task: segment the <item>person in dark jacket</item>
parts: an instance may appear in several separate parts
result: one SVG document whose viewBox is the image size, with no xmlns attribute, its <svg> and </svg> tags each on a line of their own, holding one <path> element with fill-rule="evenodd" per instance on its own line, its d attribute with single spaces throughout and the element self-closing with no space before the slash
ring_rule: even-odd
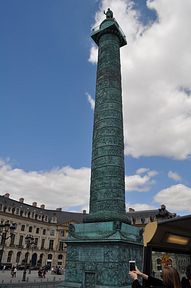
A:
<svg viewBox="0 0 191 288">
<path fill-rule="evenodd" d="M 191 288 L 191 265 L 188 265 L 186 269 L 186 277 L 188 278 L 183 277 L 181 281 L 182 288 Z"/>
<path fill-rule="evenodd" d="M 180 278 L 178 273 L 176 269 L 172 267 L 168 266 L 167 266 L 163 268 L 162 273 L 162 279 L 155 278 L 151 276 L 149 276 L 143 273 L 136 268 L 136 270 L 134 271 L 130 271 L 129 274 L 130 276 L 133 280 L 132 284 L 132 288 L 142 288 L 142 286 L 139 282 L 138 280 L 138 276 L 142 277 L 145 281 L 146 279 L 146 286 L 148 287 L 153 286 L 151 287 L 172 288 L 181 288 Z"/>
</svg>

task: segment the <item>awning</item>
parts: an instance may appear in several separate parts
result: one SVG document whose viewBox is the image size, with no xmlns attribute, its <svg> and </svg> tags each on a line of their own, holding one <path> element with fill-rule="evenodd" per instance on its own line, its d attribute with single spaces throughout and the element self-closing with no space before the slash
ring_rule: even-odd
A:
<svg viewBox="0 0 191 288">
<path fill-rule="evenodd" d="M 144 235 L 144 246 L 152 248 L 152 250 L 156 251 L 160 251 L 176 253 L 182 253 L 191 254 L 191 214 L 186 216 L 181 216 L 160 222 L 153 222 L 149 223 L 145 226 Z"/>
</svg>

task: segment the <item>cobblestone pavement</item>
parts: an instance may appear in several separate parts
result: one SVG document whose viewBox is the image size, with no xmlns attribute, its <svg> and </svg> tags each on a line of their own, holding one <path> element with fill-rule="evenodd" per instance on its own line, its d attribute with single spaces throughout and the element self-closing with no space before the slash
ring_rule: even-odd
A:
<svg viewBox="0 0 191 288">
<path fill-rule="evenodd" d="M 31 287 L 39 288 L 37 287 L 44 288 L 49 288 L 56 287 L 59 283 L 63 281 L 64 275 L 59 275 L 51 274 L 51 271 L 47 272 L 46 277 L 44 278 L 39 278 L 38 275 L 38 271 L 31 271 L 31 274 L 28 274 L 28 270 L 26 276 L 26 282 L 22 281 L 23 273 L 23 271 L 17 271 L 17 273 L 16 278 L 12 278 L 9 270 L 3 271 L 5 272 L 0 271 L 0 288 L 10 288 L 14 287 L 17 288 L 24 287 L 33 288 Z"/>
</svg>

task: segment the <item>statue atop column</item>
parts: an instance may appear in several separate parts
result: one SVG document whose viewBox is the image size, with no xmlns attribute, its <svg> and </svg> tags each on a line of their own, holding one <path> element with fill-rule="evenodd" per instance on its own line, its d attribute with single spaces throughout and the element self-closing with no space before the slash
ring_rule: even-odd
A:
<svg viewBox="0 0 191 288">
<path fill-rule="evenodd" d="M 113 13 L 110 9 L 109 7 L 106 13 L 104 10 L 104 15 L 105 13 L 107 20 L 109 18 L 113 18 Z"/>
</svg>

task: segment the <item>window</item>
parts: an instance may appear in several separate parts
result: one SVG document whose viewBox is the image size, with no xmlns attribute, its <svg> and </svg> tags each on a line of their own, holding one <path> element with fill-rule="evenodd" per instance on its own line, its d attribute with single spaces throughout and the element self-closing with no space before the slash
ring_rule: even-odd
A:
<svg viewBox="0 0 191 288">
<path fill-rule="evenodd" d="M 29 252 L 28 252 L 26 253 L 25 254 L 25 263 L 29 262 L 28 261 L 29 256 Z"/>
<path fill-rule="evenodd" d="M 19 251 L 16 256 L 16 263 L 19 263 L 20 262 L 21 252 Z"/>
<path fill-rule="evenodd" d="M 35 241 L 35 246 L 39 245 L 38 244 L 38 238 L 35 238 L 34 243 Z"/>
<path fill-rule="evenodd" d="M 45 239 L 42 239 L 41 245 L 41 249 L 44 249 Z"/>
<path fill-rule="evenodd" d="M 53 250 L 53 248 L 54 240 L 50 240 L 49 243 L 49 250 Z"/>
<path fill-rule="evenodd" d="M 153 222 L 154 221 L 154 217 L 152 216 L 150 216 L 150 222 Z"/>
<path fill-rule="evenodd" d="M 24 231 L 25 229 L 25 225 L 22 225 L 21 227 L 21 231 Z"/>
<path fill-rule="evenodd" d="M 51 260 L 52 258 L 52 254 L 48 254 L 48 259 Z"/>
<path fill-rule="evenodd" d="M 9 251 L 7 259 L 7 262 L 11 262 L 12 257 L 13 253 L 13 251 Z"/>
<path fill-rule="evenodd" d="M 50 231 L 50 236 L 54 236 L 55 235 L 55 231 L 56 230 L 52 229 Z"/>
<path fill-rule="evenodd" d="M 61 254 L 58 255 L 58 260 L 62 260 L 63 259 L 63 255 Z"/>
<path fill-rule="evenodd" d="M 60 241 L 59 244 L 59 251 L 63 251 L 64 246 L 64 242 L 62 241 Z"/>
<path fill-rule="evenodd" d="M 39 228 L 36 228 L 36 234 L 39 234 Z"/>
<path fill-rule="evenodd" d="M 46 235 L 46 229 L 43 229 L 43 235 Z"/>
<path fill-rule="evenodd" d="M 63 236 L 64 238 L 65 232 L 64 230 L 60 230 L 60 234 L 62 238 Z"/>
<path fill-rule="evenodd" d="M 31 234 L 32 230 L 32 226 L 29 227 L 29 231 Z"/>
<path fill-rule="evenodd" d="M 23 243 L 23 235 L 21 235 L 19 239 L 19 247 L 21 247 Z"/>
<path fill-rule="evenodd" d="M 141 223 L 144 224 L 145 222 L 145 218 L 141 218 Z"/>
<path fill-rule="evenodd" d="M 53 216 L 51 219 L 52 224 L 53 223 L 56 223 L 57 221 L 57 217 Z"/>
<path fill-rule="evenodd" d="M 38 262 L 41 266 L 42 264 L 43 256 L 45 255 L 41 254 L 40 255 Z"/>
<path fill-rule="evenodd" d="M 14 246 L 15 234 L 12 234 L 11 237 L 10 246 Z"/>
<path fill-rule="evenodd" d="M 158 271 L 162 270 L 162 265 L 160 257 L 159 259 L 158 257 L 156 263 L 157 261 L 157 269 Z"/>
</svg>

